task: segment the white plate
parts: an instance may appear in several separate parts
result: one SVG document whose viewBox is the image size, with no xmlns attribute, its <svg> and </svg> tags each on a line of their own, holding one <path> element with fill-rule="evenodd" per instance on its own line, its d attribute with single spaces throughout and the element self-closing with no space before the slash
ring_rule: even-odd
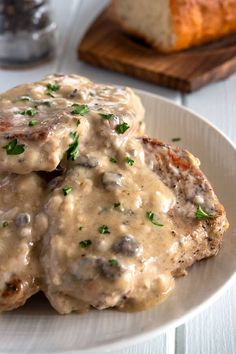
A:
<svg viewBox="0 0 236 354">
<path fill-rule="evenodd" d="M 193 266 L 187 277 L 177 280 L 174 293 L 169 297 L 167 301 L 153 309 L 144 312 L 132 314 L 121 313 L 114 311 L 92 311 L 85 315 L 58 316 L 44 300 L 32 300 L 23 308 L 13 312 L 2 315 L 0 323 L 0 353 L 88 353 L 99 354 L 150 338 L 170 326 L 177 326 L 212 302 L 218 296 L 233 277 L 236 267 L 235 247 L 236 243 L 236 149 L 224 136 L 205 120 L 185 108 L 177 106 L 169 101 L 148 93 L 138 91 L 146 108 L 146 118 L 148 133 L 152 136 L 171 142 L 171 138 L 181 137 L 181 142 L 177 144 L 185 147 L 201 159 L 203 170 L 211 181 L 218 196 L 225 206 L 230 224 L 230 229 L 225 236 L 222 250 L 218 256 Z"/>
</svg>

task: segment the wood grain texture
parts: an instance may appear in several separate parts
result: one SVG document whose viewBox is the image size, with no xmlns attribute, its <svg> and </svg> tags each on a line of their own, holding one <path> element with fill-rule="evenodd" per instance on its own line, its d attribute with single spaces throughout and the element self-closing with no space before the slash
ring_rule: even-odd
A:
<svg viewBox="0 0 236 354">
<path fill-rule="evenodd" d="M 130 75 L 145 80 L 149 81 L 187 93 L 194 91 L 207 84 L 224 78 L 228 76 L 236 70 L 236 34 L 215 43 L 175 54 L 169 55 L 164 55 L 157 52 L 143 43 L 129 36 L 123 32 L 119 25 L 113 21 L 109 9 L 107 9 L 99 16 L 86 33 L 79 46 L 78 51 L 79 58 L 91 64 Z"/>
</svg>

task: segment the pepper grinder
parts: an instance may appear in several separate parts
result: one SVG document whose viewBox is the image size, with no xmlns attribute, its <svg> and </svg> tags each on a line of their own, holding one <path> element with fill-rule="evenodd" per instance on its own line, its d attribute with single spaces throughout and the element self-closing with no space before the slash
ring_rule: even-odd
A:
<svg viewBox="0 0 236 354">
<path fill-rule="evenodd" d="M 0 0 L 0 65 L 6 67 L 18 67 L 32 65 L 46 60 L 52 58 L 55 53 L 56 35 L 56 24 L 51 20 L 50 5 L 48 0 Z"/>
</svg>

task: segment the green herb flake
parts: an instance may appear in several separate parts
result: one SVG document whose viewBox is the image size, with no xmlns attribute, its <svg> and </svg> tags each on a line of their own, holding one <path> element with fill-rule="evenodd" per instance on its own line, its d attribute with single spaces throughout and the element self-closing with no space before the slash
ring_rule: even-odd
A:
<svg viewBox="0 0 236 354">
<path fill-rule="evenodd" d="M 33 108 L 30 107 L 25 110 L 18 113 L 22 115 L 27 115 L 32 117 L 37 114 L 37 111 Z"/>
<path fill-rule="evenodd" d="M 9 224 L 7 221 L 3 221 L 2 226 L 4 228 L 10 225 Z"/>
<path fill-rule="evenodd" d="M 64 196 L 66 196 L 70 193 L 72 192 L 72 187 L 66 186 L 63 188 L 63 192 Z"/>
<path fill-rule="evenodd" d="M 179 137 L 174 137 L 176 138 L 172 138 L 171 141 L 173 142 L 177 142 L 181 141 L 181 138 Z"/>
<path fill-rule="evenodd" d="M 52 98 L 56 98 L 55 97 L 51 91 L 47 91 L 46 94 Z"/>
<path fill-rule="evenodd" d="M 126 161 L 124 162 L 131 166 L 133 166 L 133 165 L 135 161 L 130 158 L 131 157 L 126 157 L 124 161 Z"/>
<path fill-rule="evenodd" d="M 198 219 L 203 220 L 201 219 L 206 219 L 213 218 L 214 216 L 208 213 L 201 208 L 201 206 L 198 206 L 198 207 L 195 213 L 195 217 Z"/>
<path fill-rule="evenodd" d="M 45 101 L 41 101 L 36 104 L 46 106 L 48 107 L 51 107 L 51 102 L 47 100 L 43 100 Z"/>
<path fill-rule="evenodd" d="M 98 228 L 98 232 L 101 234 L 110 234 L 110 233 L 109 229 L 107 225 L 102 225 Z"/>
<path fill-rule="evenodd" d="M 115 129 L 118 134 L 124 134 L 126 130 L 130 128 L 130 126 L 125 122 L 123 123 L 122 123 L 118 125 L 117 125 Z"/>
<path fill-rule="evenodd" d="M 89 107 L 86 105 L 73 104 L 73 106 L 72 104 L 73 110 L 72 109 L 71 114 L 76 115 L 78 115 L 83 116 L 89 112 Z"/>
<path fill-rule="evenodd" d="M 6 145 L 2 147 L 4 148 L 2 149 L 5 149 L 8 156 L 9 155 L 18 155 L 24 153 L 25 149 L 23 144 L 18 144 L 18 143 L 17 139 L 15 139 L 13 140 Z"/>
<path fill-rule="evenodd" d="M 58 91 L 60 89 L 60 85 L 57 83 L 48 83 L 47 86 L 46 86 L 49 91 Z"/>
<path fill-rule="evenodd" d="M 38 124 L 39 122 L 35 119 L 33 119 L 29 121 L 28 126 L 32 127 Z"/>
<path fill-rule="evenodd" d="M 54 97 L 53 92 L 55 92 L 59 90 L 60 89 L 60 85 L 57 83 L 48 83 L 46 86 L 47 89 L 46 94 L 51 97 L 54 98 L 55 96 Z"/>
<path fill-rule="evenodd" d="M 77 120 L 76 123 L 77 128 L 80 124 L 81 123 L 80 120 Z"/>
<path fill-rule="evenodd" d="M 117 159 L 113 157 L 110 157 L 109 161 L 110 159 L 110 162 L 115 163 L 117 163 Z"/>
<path fill-rule="evenodd" d="M 119 263 L 118 262 L 116 259 L 109 259 L 108 262 L 109 266 L 114 267 L 118 266 Z"/>
<path fill-rule="evenodd" d="M 22 96 L 18 99 L 21 101 L 31 101 L 32 99 L 28 96 Z"/>
<path fill-rule="evenodd" d="M 68 149 L 66 151 L 66 159 L 69 160 L 71 159 L 73 161 L 75 160 L 78 154 L 79 140 L 79 136 L 77 135 L 73 135 L 73 142 L 70 144 L 69 145 Z"/>
<path fill-rule="evenodd" d="M 72 139 L 74 140 L 76 138 L 77 132 L 70 132 L 70 134 L 69 134 Z"/>
<path fill-rule="evenodd" d="M 113 204 L 113 208 L 115 208 L 115 209 L 120 207 L 121 203 L 119 202 Z"/>
<path fill-rule="evenodd" d="M 153 223 L 151 224 L 157 225 L 155 226 L 160 226 L 160 227 L 164 226 L 164 225 L 155 220 L 155 215 L 152 211 L 148 211 L 147 213 L 146 211 L 146 216 L 149 221 Z"/>
<path fill-rule="evenodd" d="M 114 115 L 112 114 L 103 113 L 99 113 L 100 116 L 105 120 L 109 120 L 113 119 Z"/>
<path fill-rule="evenodd" d="M 88 239 L 88 240 L 79 241 L 81 242 L 79 244 L 81 248 L 88 248 L 90 245 L 91 247 L 92 241 Z"/>
</svg>

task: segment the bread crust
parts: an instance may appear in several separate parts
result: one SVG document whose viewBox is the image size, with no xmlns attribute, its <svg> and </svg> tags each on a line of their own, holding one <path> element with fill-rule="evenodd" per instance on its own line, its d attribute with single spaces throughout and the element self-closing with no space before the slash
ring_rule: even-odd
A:
<svg viewBox="0 0 236 354">
<path fill-rule="evenodd" d="M 170 40 L 167 46 L 165 46 L 153 38 L 149 37 L 137 29 L 130 26 L 118 16 L 116 9 L 117 0 L 113 0 L 111 7 L 113 17 L 121 26 L 125 31 L 144 40 L 159 51 L 163 53 L 169 53 L 178 51 L 205 44 L 224 37 L 236 31 L 236 0 L 169 0 L 170 13 L 173 39 Z"/>
<path fill-rule="evenodd" d="M 223 37 L 235 31 L 236 31 L 236 1 L 234 0 L 169 0 L 170 10 L 172 18 L 173 31 L 176 37 L 176 41 L 174 45 L 166 50 L 168 51 L 176 51 L 207 43 Z"/>
</svg>

